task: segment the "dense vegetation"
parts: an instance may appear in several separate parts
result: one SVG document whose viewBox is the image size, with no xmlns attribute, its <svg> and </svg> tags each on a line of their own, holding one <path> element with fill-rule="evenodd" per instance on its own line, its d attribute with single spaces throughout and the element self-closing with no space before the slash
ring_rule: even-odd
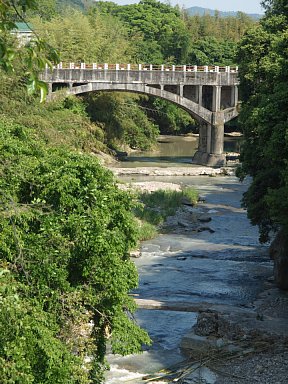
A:
<svg viewBox="0 0 288 384">
<path fill-rule="evenodd" d="M 149 342 L 147 335 L 136 325 L 129 314 L 136 308 L 128 295 L 129 290 L 137 286 L 137 274 L 134 265 L 129 259 L 129 251 L 137 242 L 138 233 L 132 213 L 133 199 L 126 193 L 119 191 L 111 174 L 100 166 L 96 158 L 89 153 L 103 149 L 100 128 L 92 124 L 77 103 L 64 100 L 45 105 L 39 105 L 39 101 L 27 96 L 17 77 L 6 77 L 1 73 L 1 101 L 0 124 L 1 150 L 0 173 L 1 206 L 0 213 L 0 309 L 1 314 L 0 383 L 95 383 L 101 380 L 104 363 L 105 345 L 109 337 L 114 352 L 125 353 L 140 351 L 142 343 Z M 84 363 L 90 355 L 91 362 Z"/>
<path fill-rule="evenodd" d="M 162 132 L 185 132 L 195 123 L 190 116 L 174 106 L 158 100 L 131 95 L 102 93 L 79 98 L 61 98 L 46 105 L 31 97 L 32 92 L 39 91 L 43 102 L 47 88 L 39 81 L 38 71 L 58 57 L 47 41 L 57 48 L 62 60 L 173 63 L 234 63 L 235 44 L 251 21 L 238 17 L 228 22 L 235 23 L 235 30 L 228 38 L 222 31 L 225 21 L 217 17 L 191 18 L 177 8 L 152 0 L 142 0 L 139 5 L 120 7 L 113 3 L 97 2 L 95 7 L 89 8 L 89 1 L 21 0 L 2 2 L 0 9 L 1 22 L 0 43 L 0 66 L 5 72 L 0 72 L 0 188 L 1 192 L 0 205 L 0 382 L 4 384 L 13 383 L 85 384 L 102 382 L 105 365 L 104 355 L 107 341 L 111 343 L 113 351 L 125 354 L 140 351 L 142 343 L 150 343 L 147 334 L 136 325 L 132 315 L 135 307 L 127 293 L 137 285 L 137 275 L 134 265 L 129 259 L 129 250 L 135 246 L 139 234 L 132 212 L 135 208 L 133 196 L 119 190 L 111 174 L 100 166 L 95 156 L 97 152 L 128 145 L 132 147 L 147 148 L 155 143 L 159 125 Z M 30 46 L 20 47 L 11 37 L 10 32 L 24 15 L 32 22 L 40 39 Z M 143 204 L 150 204 L 150 200 L 143 197 Z M 68 9 L 66 5 L 76 5 L 77 9 Z M 28 84 L 28 95 L 24 88 Z"/>
<path fill-rule="evenodd" d="M 253 224 L 260 225 L 261 241 L 267 241 L 273 230 L 277 230 L 282 227 L 288 237 L 288 169 L 287 165 L 288 155 L 288 138 L 287 134 L 288 114 L 287 108 L 288 102 L 288 90 L 287 86 L 288 78 L 287 60 L 288 56 L 288 6 L 286 1 L 280 0 L 267 1 L 264 4 L 266 11 L 265 17 L 261 20 L 259 25 L 250 30 L 244 37 L 239 48 L 238 59 L 240 68 L 241 90 L 241 97 L 243 104 L 240 117 L 243 124 L 245 142 L 241 156 L 243 164 L 238 174 L 243 177 L 248 174 L 253 177 L 253 182 L 244 198 L 244 202 L 248 209 L 248 215 Z"/>
</svg>

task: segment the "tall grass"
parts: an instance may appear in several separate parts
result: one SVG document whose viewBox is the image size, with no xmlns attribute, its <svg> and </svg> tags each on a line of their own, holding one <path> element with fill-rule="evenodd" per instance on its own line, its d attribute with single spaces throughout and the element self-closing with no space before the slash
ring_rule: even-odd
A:
<svg viewBox="0 0 288 384">
<path fill-rule="evenodd" d="M 140 240 L 146 240 L 153 237 L 157 234 L 157 227 L 161 226 L 168 216 L 175 215 L 176 211 L 184 202 L 193 205 L 197 203 L 199 194 L 194 188 L 186 187 L 181 191 L 159 190 L 151 193 L 147 192 L 139 193 L 138 197 L 139 203 L 135 209 L 135 215 L 141 222 L 139 229 L 139 234 Z"/>
</svg>

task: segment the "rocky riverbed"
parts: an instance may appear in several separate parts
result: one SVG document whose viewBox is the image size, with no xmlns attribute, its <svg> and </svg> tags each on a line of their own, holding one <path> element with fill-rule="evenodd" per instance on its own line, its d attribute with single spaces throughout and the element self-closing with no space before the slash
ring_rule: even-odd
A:
<svg viewBox="0 0 288 384">
<path fill-rule="evenodd" d="M 239 204 L 231 201 L 231 197 L 237 187 L 234 180 L 223 183 L 223 179 L 208 184 L 215 185 L 229 195 L 229 205 L 218 193 L 217 202 L 214 197 L 200 203 L 196 208 L 184 204 L 174 217 L 169 217 L 163 228 L 173 233 L 173 241 L 163 236 L 153 242 L 144 243 L 136 256 L 140 277 L 140 287 L 135 296 L 137 302 L 142 311 L 156 311 L 178 314 L 180 328 L 180 313 L 198 313 L 198 321 L 182 335 L 180 346 L 186 358 L 184 363 L 178 362 L 168 375 L 159 374 L 157 381 L 153 381 L 153 375 L 145 378 L 151 383 L 169 382 L 190 383 L 239 384 L 262 383 L 267 384 L 288 383 L 287 353 L 288 323 L 288 295 L 276 288 L 273 280 L 272 265 L 269 267 L 268 251 L 260 247 L 252 240 L 250 227 L 245 231 L 245 213 Z M 177 181 L 177 177 L 172 177 L 173 182 L 164 181 L 160 176 L 151 180 L 132 180 L 130 186 L 150 191 L 158 189 L 180 189 L 183 183 Z M 209 263 L 214 273 L 211 284 L 211 297 L 207 296 L 210 286 L 205 284 L 203 293 L 199 289 L 210 270 Z M 167 285 L 172 278 L 176 278 L 175 272 L 182 276 L 179 281 L 179 293 L 170 291 Z M 198 279 L 192 272 L 191 277 L 192 290 L 185 285 L 186 273 L 199 270 Z M 130 383 L 143 383 L 145 376 L 139 374 L 139 379 Z M 155 279 L 158 274 L 162 275 L 161 284 L 155 284 Z M 224 238 L 217 239 L 221 231 L 226 231 Z M 140 172 L 142 175 L 151 174 L 151 169 Z M 220 263 L 226 268 L 226 272 L 220 272 Z M 170 170 L 165 169 L 165 175 L 171 177 Z M 257 286 L 258 293 L 254 294 L 253 284 Z M 192 251 L 189 238 L 194 238 Z M 237 211 L 239 223 L 234 223 Z M 239 300 L 237 290 L 244 298 Z M 155 331 L 155 337 L 159 338 L 159 331 Z M 146 316 L 142 325 L 148 324 Z M 152 176 L 159 175 L 152 169 Z M 171 289 L 178 283 L 175 279 Z M 249 301 L 250 289 L 253 293 Z M 155 328 L 152 324 L 152 337 Z M 190 259 L 193 264 L 190 271 Z M 229 297 L 226 301 L 226 289 Z M 151 273 L 146 274 L 150 267 Z M 238 271 L 238 265 L 243 267 Z M 195 300 L 195 294 L 200 296 Z M 167 366 L 170 360 L 167 356 Z"/>
</svg>

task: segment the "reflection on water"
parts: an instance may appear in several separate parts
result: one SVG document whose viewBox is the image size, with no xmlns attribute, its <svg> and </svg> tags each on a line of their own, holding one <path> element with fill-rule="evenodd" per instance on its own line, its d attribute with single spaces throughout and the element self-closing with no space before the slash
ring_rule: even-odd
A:
<svg viewBox="0 0 288 384">
<path fill-rule="evenodd" d="M 156 149 L 152 151 L 137 151 L 132 153 L 124 159 L 121 165 L 123 167 L 127 167 L 156 166 L 160 167 L 175 166 L 191 166 L 191 161 L 198 147 L 198 136 L 160 136 L 158 140 L 158 145 Z M 224 137 L 224 152 L 239 152 L 240 148 L 241 138 L 237 137 Z"/>
</svg>

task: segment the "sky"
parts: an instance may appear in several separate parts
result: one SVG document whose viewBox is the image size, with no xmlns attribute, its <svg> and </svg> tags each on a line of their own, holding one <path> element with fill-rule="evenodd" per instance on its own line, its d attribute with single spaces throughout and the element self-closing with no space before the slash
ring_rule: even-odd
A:
<svg viewBox="0 0 288 384">
<path fill-rule="evenodd" d="M 264 13 L 263 9 L 262 9 L 260 4 L 261 0 L 201 0 L 170 0 L 170 4 L 174 5 L 178 4 L 187 8 L 194 6 L 197 6 L 205 8 L 216 9 L 222 11 L 241 11 L 247 13 Z M 140 2 L 136 0 L 111 0 L 118 4 L 123 5 L 136 3 Z M 165 2 L 165 0 L 162 1 Z"/>
</svg>

